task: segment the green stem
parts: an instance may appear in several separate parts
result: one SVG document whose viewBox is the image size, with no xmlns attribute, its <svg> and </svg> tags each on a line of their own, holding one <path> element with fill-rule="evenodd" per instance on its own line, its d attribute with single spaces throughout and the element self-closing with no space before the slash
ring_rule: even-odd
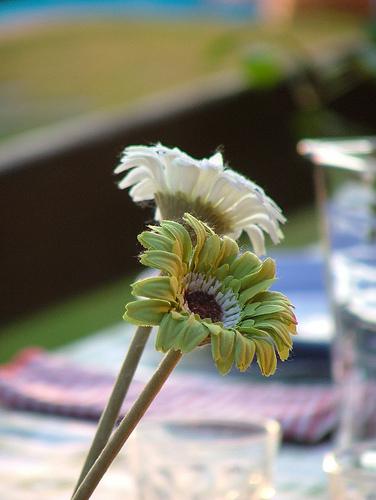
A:
<svg viewBox="0 0 376 500">
<path fill-rule="evenodd" d="M 74 491 L 76 491 L 98 457 L 108 441 L 115 425 L 125 398 L 147 341 L 150 335 L 151 327 L 138 327 L 135 333 L 115 383 L 109 399 L 100 419 L 94 438 L 82 469 Z"/>
<path fill-rule="evenodd" d="M 150 405 L 158 393 L 179 361 L 182 355 L 181 351 L 175 351 L 171 350 L 164 358 L 132 407 L 123 419 L 104 448 L 96 461 L 76 491 L 73 495 L 72 500 L 85 500 L 89 499 L 96 487 L 107 470 Z"/>
</svg>

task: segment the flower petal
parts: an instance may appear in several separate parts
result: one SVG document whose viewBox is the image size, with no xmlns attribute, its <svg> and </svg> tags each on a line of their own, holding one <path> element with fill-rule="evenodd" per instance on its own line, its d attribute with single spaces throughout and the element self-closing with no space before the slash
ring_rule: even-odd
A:
<svg viewBox="0 0 376 500">
<path fill-rule="evenodd" d="M 209 162 L 217 166 L 218 167 L 223 167 L 223 157 L 221 153 L 221 152 L 218 151 L 214 154 L 209 158 L 208 157 L 208 162 Z"/>
<path fill-rule="evenodd" d="M 138 167 L 133 169 L 119 182 L 118 186 L 120 189 L 124 189 L 134 185 L 135 184 L 147 178 L 150 178 L 150 171 L 145 167 Z"/>
<path fill-rule="evenodd" d="M 220 252 L 221 244 L 220 238 L 215 234 L 213 234 L 208 236 L 203 246 L 199 255 L 199 263 L 196 267 L 197 272 L 203 272 L 207 273 L 213 266 L 217 259 Z"/>
<path fill-rule="evenodd" d="M 218 280 L 223 281 L 229 273 L 229 265 L 227 264 L 223 264 L 223 265 L 214 271 L 214 275 Z"/>
<path fill-rule="evenodd" d="M 213 357 L 215 361 L 220 360 L 226 359 L 233 354 L 235 341 L 235 333 L 234 331 L 221 328 L 221 330 L 216 334 L 212 334 L 211 338 L 212 344 L 212 351 Z"/>
<path fill-rule="evenodd" d="M 205 243 L 208 234 L 213 234 L 213 232 L 208 226 L 191 215 L 187 213 L 185 213 L 183 218 L 186 223 L 192 228 L 194 232 L 196 237 L 196 241 L 194 249 L 193 258 L 194 265 L 196 266 L 199 260 L 201 250 Z"/>
<path fill-rule="evenodd" d="M 291 333 L 286 325 L 277 320 L 270 319 L 262 321 L 257 321 L 256 324 L 257 328 L 268 332 L 275 340 L 277 336 L 282 340 L 284 347 L 291 349 L 292 345 Z"/>
<path fill-rule="evenodd" d="M 237 332 L 236 336 L 235 357 L 235 361 L 236 365 L 240 371 L 244 371 L 248 369 L 252 362 L 256 351 L 256 345 L 252 340 L 245 337 L 239 332 Z"/>
<path fill-rule="evenodd" d="M 213 204 L 212 199 L 210 203 L 208 200 L 210 197 L 211 187 L 213 186 L 220 175 L 223 168 L 218 168 L 218 166 L 208 163 L 203 160 L 200 166 L 200 174 L 199 178 L 190 195 L 192 200 L 196 199 L 200 199 L 203 203 Z"/>
<path fill-rule="evenodd" d="M 222 238 L 221 250 L 216 263 L 215 264 L 218 268 L 224 264 L 231 264 L 235 260 L 239 253 L 239 248 L 236 242 L 232 239 L 226 236 Z"/>
<path fill-rule="evenodd" d="M 245 231 L 247 232 L 255 253 L 260 256 L 265 254 L 265 239 L 262 230 L 255 225 L 253 225 L 249 227 L 245 227 Z"/>
<path fill-rule="evenodd" d="M 145 231 L 139 234 L 137 239 L 143 246 L 149 250 L 162 250 L 167 252 L 171 252 L 173 247 L 173 241 L 169 238 L 167 236 L 150 231 Z"/>
<path fill-rule="evenodd" d="M 268 376 L 273 375 L 275 371 L 277 366 L 277 360 L 272 340 L 265 338 L 256 338 L 252 337 L 252 339 L 255 343 L 256 347 L 257 362 L 260 368 L 261 372 L 264 376 Z"/>
<path fill-rule="evenodd" d="M 119 184 L 120 188 L 132 187 L 130 194 L 134 201 L 155 199 L 157 206 L 155 217 L 159 220 L 161 216 L 180 219 L 185 211 L 193 213 L 206 222 L 221 234 L 226 234 L 238 238 L 243 230 L 248 232 L 252 244 L 257 254 L 264 254 L 264 232 L 269 234 L 274 243 L 278 243 L 283 236 L 279 226 L 285 219 L 276 203 L 268 197 L 258 185 L 223 165 L 223 156 L 218 152 L 210 157 L 199 160 L 191 157 L 177 148 L 170 148 L 158 144 L 154 146 L 131 146 L 125 149 L 120 164 L 116 169 L 115 174 L 131 170 Z M 170 197 L 169 202 L 163 201 L 166 196 Z"/>
<path fill-rule="evenodd" d="M 230 273 L 235 277 L 239 279 L 243 278 L 251 273 L 261 265 L 260 259 L 254 254 L 248 251 L 239 257 L 231 264 L 230 269 Z"/>
<path fill-rule="evenodd" d="M 166 353 L 169 349 L 179 350 L 184 353 L 190 352 L 204 341 L 206 337 L 208 337 L 209 332 L 201 322 L 196 320 L 193 315 L 188 316 L 184 316 L 178 313 L 171 312 L 164 317 L 162 321 L 157 336 L 156 345 L 156 349 Z"/>
<path fill-rule="evenodd" d="M 135 324 L 143 326 L 150 326 L 159 325 L 163 317 L 171 308 L 171 304 L 167 301 L 155 299 L 146 299 L 144 300 L 140 300 L 129 302 L 126 307 L 126 311 L 123 318 Z"/>
<path fill-rule="evenodd" d="M 201 322 L 194 319 L 192 314 L 190 318 L 186 325 L 186 329 L 184 333 L 184 337 L 181 343 L 181 351 L 184 353 L 192 352 L 191 351 L 198 346 L 209 336 L 209 332 Z"/>
<path fill-rule="evenodd" d="M 181 334 L 185 327 L 185 323 L 187 322 L 188 316 L 184 316 L 178 313 L 171 311 L 170 313 L 165 315 L 162 320 L 156 337 L 156 350 L 163 352 L 168 352 L 170 349 L 175 348 L 176 344 L 179 344 L 179 338 Z"/>
<path fill-rule="evenodd" d="M 156 191 L 155 183 L 149 178 L 147 178 L 136 184 L 130 189 L 129 193 L 133 201 L 136 202 L 153 199 Z"/>
<path fill-rule="evenodd" d="M 267 279 L 275 279 L 275 263 L 273 259 L 267 258 L 263 262 L 259 261 L 261 265 L 258 269 L 248 275 L 243 277 L 241 281 L 241 289 L 244 290 L 261 282 Z"/>
<path fill-rule="evenodd" d="M 218 370 L 222 375 L 226 375 L 231 369 L 234 361 L 234 356 L 232 353 L 232 355 L 225 359 L 220 359 L 216 361 L 215 362 L 216 366 Z"/>
<path fill-rule="evenodd" d="M 192 252 L 192 244 L 190 236 L 187 230 L 180 224 L 176 222 L 172 221 L 161 221 L 161 227 L 166 230 L 167 230 L 170 235 L 179 243 L 180 249 L 181 254 L 183 262 L 188 263 L 190 259 Z"/>
<path fill-rule="evenodd" d="M 251 299 L 259 293 L 263 291 L 268 289 L 273 283 L 275 280 L 274 278 L 272 279 L 267 279 L 260 282 L 246 289 L 240 293 L 239 298 L 239 302 L 244 305 L 245 304 Z"/>
<path fill-rule="evenodd" d="M 165 163 L 165 173 L 168 184 L 169 191 L 174 193 L 181 192 L 190 194 L 198 182 L 200 174 L 200 165 L 192 159 L 182 158 L 176 158 L 170 163 Z"/>
<path fill-rule="evenodd" d="M 140 262 L 144 265 L 155 268 L 167 273 L 172 276 L 181 276 L 183 271 L 181 259 L 177 255 L 173 253 L 160 250 L 148 250 L 142 254 L 140 258 Z"/>
<path fill-rule="evenodd" d="M 178 283 L 176 277 L 158 276 L 160 277 L 153 277 L 140 280 L 133 284 L 132 285 L 132 294 L 139 297 L 153 298 L 165 300 L 171 302 L 175 302 L 177 293 Z"/>
</svg>

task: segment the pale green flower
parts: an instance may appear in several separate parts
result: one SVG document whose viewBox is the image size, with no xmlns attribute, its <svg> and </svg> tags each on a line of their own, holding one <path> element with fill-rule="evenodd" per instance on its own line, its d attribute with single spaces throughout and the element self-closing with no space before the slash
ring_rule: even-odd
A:
<svg viewBox="0 0 376 500">
<path fill-rule="evenodd" d="M 161 271 L 161 276 L 143 279 L 133 284 L 133 294 L 141 299 L 128 303 L 124 319 L 136 324 L 146 326 L 159 325 L 156 341 L 156 348 L 164 353 L 172 349 L 188 353 L 198 346 L 210 343 L 214 360 L 220 373 L 227 373 L 234 363 L 242 371 L 247 370 L 256 355 L 258 364 L 263 375 L 273 375 L 277 364 L 276 351 L 282 361 L 288 358 L 292 343 L 292 335 L 296 333 L 296 320 L 290 302 L 282 293 L 267 291 L 275 279 L 275 266 L 273 260 L 267 259 L 262 262 L 256 255 L 250 252 L 240 253 L 237 243 L 228 237 L 219 237 L 208 226 L 186 213 L 183 218 L 186 226 L 173 221 L 162 221 L 159 226 L 150 226 L 151 230 L 141 233 L 138 239 L 147 250 L 139 258 L 143 264 Z"/>
<path fill-rule="evenodd" d="M 153 146 L 130 146 L 125 149 L 120 164 L 114 173 L 128 172 L 118 185 L 121 189 L 130 188 L 130 195 L 134 202 L 155 201 L 156 205 L 155 220 L 167 219 L 180 221 L 185 212 L 190 213 L 206 223 L 220 235 L 227 235 L 237 240 L 243 231 L 247 233 L 256 254 L 261 255 L 265 253 L 265 234 L 269 234 L 274 244 L 278 243 L 283 237 L 279 224 L 286 221 L 280 209 L 264 192 L 261 187 L 224 165 L 222 156 L 219 152 L 209 158 L 199 160 L 191 157 L 177 148 L 169 148 L 159 144 Z"/>
</svg>

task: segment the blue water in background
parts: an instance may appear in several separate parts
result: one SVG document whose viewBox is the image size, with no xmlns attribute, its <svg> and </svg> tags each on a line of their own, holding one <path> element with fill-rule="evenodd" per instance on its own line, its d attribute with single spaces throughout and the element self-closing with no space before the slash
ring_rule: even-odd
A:
<svg viewBox="0 0 376 500">
<path fill-rule="evenodd" d="M 42 0 L 0 0 L 0 23 L 10 23 L 20 21 L 29 21 L 47 18 L 86 16 L 129 16 L 152 18 L 156 16 L 162 18 L 171 17 L 184 18 L 189 17 L 198 18 L 202 17 L 209 18 L 219 18 L 236 21 L 246 21 L 258 17 L 259 1 L 255 0 L 143 0 L 112 0 L 108 1 L 90 0 L 64 1 Z"/>
</svg>

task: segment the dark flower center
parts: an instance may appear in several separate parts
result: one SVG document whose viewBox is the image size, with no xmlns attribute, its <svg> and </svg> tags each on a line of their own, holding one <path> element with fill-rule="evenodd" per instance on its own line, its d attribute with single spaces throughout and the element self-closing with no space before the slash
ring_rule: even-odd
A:
<svg viewBox="0 0 376 500">
<path fill-rule="evenodd" d="M 214 296 L 201 291 L 195 291 L 193 292 L 189 292 L 185 295 L 185 299 L 191 312 L 198 314 L 201 319 L 211 318 L 212 322 L 216 322 L 221 321 L 222 317 L 222 309 L 215 300 Z"/>
</svg>

